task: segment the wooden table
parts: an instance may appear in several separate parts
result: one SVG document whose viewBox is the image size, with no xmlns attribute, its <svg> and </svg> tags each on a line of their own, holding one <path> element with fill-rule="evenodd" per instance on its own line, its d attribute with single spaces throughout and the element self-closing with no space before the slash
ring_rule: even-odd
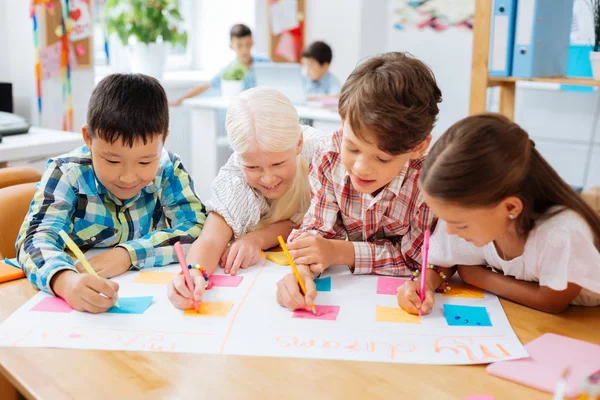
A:
<svg viewBox="0 0 600 400">
<path fill-rule="evenodd" d="M 235 356 L 137 352 L 93 351 L 62 349 L 0 348 L 0 371 L 26 398 L 57 399 L 119 399 L 123 398 L 158 399 L 241 399 L 245 398 L 280 399 L 360 398 L 461 399 L 474 394 L 488 394 L 497 399 L 551 399 L 550 395 L 487 375 L 483 366 L 439 366 Z M 600 344 L 600 307 L 591 308 L 573 307 L 561 315 L 544 314 L 507 301 L 501 301 L 514 329 L 522 342 L 526 343 L 544 333 L 551 332 Z M 0 320 L 4 320 L 37 292 L 26 279 L 0 284 Z M 0 383 L 0 391 L 5 392 Z"/>
</svg>

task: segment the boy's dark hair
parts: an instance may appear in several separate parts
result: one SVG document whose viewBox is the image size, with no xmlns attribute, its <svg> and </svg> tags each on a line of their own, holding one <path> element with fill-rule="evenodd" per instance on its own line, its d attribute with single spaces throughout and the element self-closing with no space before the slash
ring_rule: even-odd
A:
<svg viewBox="0 0 600 400">
<path fill-rule="evenodd" d="M 441 93 L 431 69 L 423 63 L 409 54 L 400 52 L 390 52 L 370 58 L 356 67 L 342 87 L 339 103 L 339 112 L 342 119 L 348 122 L 354 133 L 362 140 L 373 140 L 365 136 L 364 128 L 372 131 L 375 136 L 375 144 L 383 151 L 395 155 L 409 152 L 426 139 L 432 130 L 439 112 L 438 105 L 442 100 Z"/>
<path fill-rule="evenodd" d="M 241 38 L 253 35 L 249 27 L 243 24 L 236 24 L 231 28 L 230 33 L 230 41 L 234 38 Z"/>
<path fill-rule="evenodd" d="M 331 47 L 326 43 L 322 41 L 316 41 L 303 51 L 302 56 L 304 58 L 311 58 L 316 60 L 321 66 L 326 63 L 330 64 L 333 56 Z"/>
<path fill-rule="evenodd" d="M 164 141 L 169 127 L 169 114 L 167 97 L 163 88 L 157 79 L 141 74 L 113 74 L 102 79 L 93 91 L 89 102 L 87 114 L 87 122 L 90 138 L 97 137 L 114 144 L 119 138 L 125 144 L 132 148 L 136 141 L 141 139 L 145 145 L 150 138 L 162 134 Z"/>
</svg>

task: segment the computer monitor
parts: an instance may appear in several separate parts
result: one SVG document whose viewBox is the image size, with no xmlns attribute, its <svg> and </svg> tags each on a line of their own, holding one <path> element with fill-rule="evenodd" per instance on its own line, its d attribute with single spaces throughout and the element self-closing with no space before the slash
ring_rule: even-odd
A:
<svg viewBox="0 0 600 400">
<path fill-rule="evenodd" d="M 280 91 L 290 99 L 293 104 L 302 104 L 306 102 L 306 93 L 304 92 L 301 68 L 300 64 L 292 63 L 262 63 L 253 65 L 256 78 L 256 83 L 258 87 L 271 87 Z"/>
<path fill-rule="evenodd" d="M 13 104 L 12 85 L 13 84 L 9 83 L 0 82 L 0 112 L 4 112 L 13 113 Z"/>
</svg>

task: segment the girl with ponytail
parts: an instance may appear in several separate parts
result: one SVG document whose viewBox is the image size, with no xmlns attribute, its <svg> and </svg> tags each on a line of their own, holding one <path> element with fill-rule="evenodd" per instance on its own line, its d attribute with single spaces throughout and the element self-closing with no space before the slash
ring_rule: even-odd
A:
<svg viewBox="0 0 600 400">
<path fill-rule="evenodd" d="M 300 126 L 297 111 L 290 101 L 280 92 L 272 88 L 259 87 L 245 91 L 232 101 L 227 111 L 226 128 L 229 141 L 234 153 L 221 169 L 212 186 L 212 198 L 205 204 L 208 215 L 200 236 L 192 245 L 187 255 L 187 262 L 203 266 L 209 276 L 220 262 L 226 273 L 235 275 L 240 268 L 246 268 L 258 262 L 261 251 L 277 246 L 277 236 L 287 237 L 293 229 L 301 223 L 310 203 L 310 187 L 308 179 L 308 165 L 321 140 L 328 136 L 307 126 Z M 169 299 L 178 308 L 187 309 L 192 307 L 192 297 L 199 302 L 204 290 L 205 282 L 201 271 L 192 268 L 191 273 L 195 283 L 195 293 L 191 294 L 187 288 L 182 276 L 176 276 L 168 286 Z"/>
<path fill-rule="evenodd" d="M 458 272 L 463 281 L 513 301 L 542 311 L 556 313 L 565 310 L 570 304 L 588 306 L 600 305 L 600 218 L 542 157 L 525 131 L 518 125 L 498 114 L 485 114 L 466 118 L 453 125 L 433 146 L 421 172 L 419 184 L 426 202 L 440 219 L 431 240 L 429 262 L 439 267 L 453 268 L 458 265 Z M 427 270 L 429 286 L 423 305 L 419 300 L 415 281 L 404 285 L 398 294 L 399 306 L 410 312 L 431 312 L 433 305 L 433 291 L 442 283 L 440 276 L 432 270 Z"/>
</svg>

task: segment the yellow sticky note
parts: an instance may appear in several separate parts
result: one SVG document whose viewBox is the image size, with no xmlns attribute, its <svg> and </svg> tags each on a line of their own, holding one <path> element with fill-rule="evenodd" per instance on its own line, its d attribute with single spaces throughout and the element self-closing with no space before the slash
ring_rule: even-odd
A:
<svg viewBox="0 0 600 400">
<path fill-rule="evenodd" d="M 277 264 L 282 266 L 286 266 L 290 265 L 290 264 L 284 252 L 276 252 L 274 253 L 267 253 L 266 258 L 266 259 L 271 261 Z"/>
<path fill-rule="evenodd" d="M 443 296 L 453 297 L 472 298 L 484 298 L 484 294 L 482 290 L 472 286 L 464 284 L 457 285 L 451 285 L 451 290 L 443 294 Z"/>
<path fill-rule="evenodd" d="M 421 322 L 419 316 L 410 314 L 398 307 L 389 307 L 377 305 L 376 308 L 376 321 L 381 322 L 391 322 L 411 324 L 420 324 Z"/>
<path fill-rule="evenodd" d="M 173 278 L 176 274 L 168 272 L 146 271 L 141 271 L 136 277 L 133 282 L 135 283 L 150 284 L 168 284 Z"/>
<path fill-rule="evenodd" d="M 184 315 L 187 316 L 212 317 L 226 317 L 233 305 L 233 303 L 229 302 L 201 302 L 199 305 L 199 310 L 198 314 L 194 309 L 184 311 Z"/>
</svg>

